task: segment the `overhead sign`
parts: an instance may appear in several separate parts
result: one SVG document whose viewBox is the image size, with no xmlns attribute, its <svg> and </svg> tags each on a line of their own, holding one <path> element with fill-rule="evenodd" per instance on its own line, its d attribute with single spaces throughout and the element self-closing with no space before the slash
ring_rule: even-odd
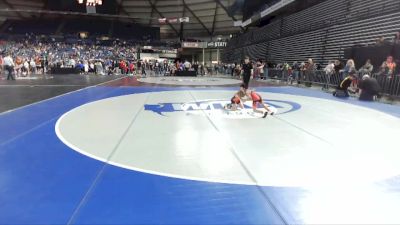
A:
<svg viewBox="0 0 400 225">
<path fill-rule="evenodd" d="M 181 23 L 189 23 L 190 19 L 189 17 L 183 17 L 179 18 L 174 17 L 170 18 L 158 18 L 158 20 L 159 24 L 160 24 L 164 25 L 168 23 L 172 24 Z"/>
<path fill-rule="evenodd" d="M 177 23 L 178 23 L 178 18 L 170 18 L 169 17 L 168 22 L 172 24 Z"/>
<path fill-rule="evenodd" d="M 227 46 L 227 42 L 215 41 L 217 42 L 208 42 L 207 47 L 210 48 L 225 48 Z"/>
<path fill-rule="evenodd" d="M 185 23 L 189 23 L 189 17 L 182 17 L 184 18 L 179 18 L 179 22 L 182 23 L 187 22 Z"/>
<path fill-rule="evenodd" d="M 205 42 L 182 42 L 182 48 L 207 48 L 207 43 Z"/>
</svg>

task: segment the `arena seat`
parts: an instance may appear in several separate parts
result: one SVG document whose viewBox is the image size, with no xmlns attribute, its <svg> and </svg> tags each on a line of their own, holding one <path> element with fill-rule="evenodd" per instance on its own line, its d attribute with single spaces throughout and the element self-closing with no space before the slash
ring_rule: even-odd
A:
<svg viewBox="0 0 400 225">
<path fill-rule="evenodd" d="M 304 61 L 308 58 L 312 58 L 317 62 L 324 64 L 330 60 L 343 58 L 344 54 L 344 49 L 356 45 L 370 45 L 375 43 L 378 38 L 383 36 L 387 40 L 393 38 L 395 33 L 400 30 L 400 24 L 397 22 L 400 18 L 400 1 L 396 0 L 377 1 L 373 0 L 328 0 L 304 10 L 280 19 L 278 19 L 263 27 L 252 30 L 231 40 L 228 44 L 227 48 L 222 52 L 222 59 L 226 62 L 232 62 L 241 58 L 245 55 L 249 55 L 253 59 L 264 59 L 275 63 L 299 61 Z"/>
</svg>

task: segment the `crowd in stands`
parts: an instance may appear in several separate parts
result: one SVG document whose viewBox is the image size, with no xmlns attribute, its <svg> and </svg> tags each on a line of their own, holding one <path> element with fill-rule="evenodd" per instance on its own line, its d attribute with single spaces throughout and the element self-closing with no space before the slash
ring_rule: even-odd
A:
<svg viewBox="0 0 400 225">
<path fill-rule="evenodd" d="M 184 71 L 193 70 L 199 75 L 212 75 L 220 73 L 225 73 L 228 69 L 226 65 L 219 64 L 215 65 L 203 65 L 197 62 L 191 63 L 184 60 L 151 59 L 137 60 L 137 55 L 136 46 L 124 43 L 115 43 L 111 46 L 107 46 L 92 44 L 81 44 L 77 43 L 73 44 L 64 42 L 45 41 L 29 40 L 23 41 L 0 41 L 0 69 L 3 75 L 7 75 L 7 79 L 11 80 L 36 74 L 48 74 L 50 70 L 60 68 L 73 68 L 82 74 L 91 74 L 91 73 L 103 75 L 121 74 L 126 75 L 135 74 L 148 75 L 174 75 L 179 71 Z"/>
<path fill-rule="evenodd" d="M 136 51 L 134 46 L 124 45 L 105 46 L 97 45 L 75 44 L 69 44 L 61 42 L 46 42 L 28 41 L 22 42 L 4 41 L 0 43 L 0 62 L 2 67 L 6 66 L 3 57 L 6 57 L 12 60 L 7 61 L 8 66 L 12 66 L 16 76 L 19 77 L 37 73 L 41 74 L 45 73 L 52 68 L 76 67 L 86 72 L 94 72 L 99 69 L 99 73 L 104 73 L 103 68 L 108 68 L 118 60 L 121 60 L 128 64 L 134 60 Z"/>
</svg>

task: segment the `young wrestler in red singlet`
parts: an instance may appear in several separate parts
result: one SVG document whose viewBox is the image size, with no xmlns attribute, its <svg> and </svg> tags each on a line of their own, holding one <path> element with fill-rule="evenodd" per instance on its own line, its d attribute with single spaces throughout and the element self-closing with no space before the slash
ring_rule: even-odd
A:
<svg viewBox="0 0 400 225">
<path fill-rule="evenodd" d="M 244 85 L 241 85 L 241 87 L 240 91 L 246 95 L 247 97 L 253 101 L 253 110 L 254 112 L 264 114 L 263 118 L 267 117 L 268 113 L 274 114 L 274 112 L 269 109 L 268 105 L 264 103 L 262 97 L 257 93 L 255 91 L 247 90 Z M 262 105 L 262 106 L 268 111 L 264 113 L 263 111 L 257 109 L 258 104 Z"/>
<path fill-rule="evenodd" d="M 238 109 L 238 105 L 241 109 L 244 109 L 244 106 L 241 99 L 242 98 L 246 96 L 240 91 L 236 93 L 231 99 L 231 104 L 229 104 L 224 108 L 226 109 L 233 110 L 231 111 L 236 111 Z"/>
</svg>

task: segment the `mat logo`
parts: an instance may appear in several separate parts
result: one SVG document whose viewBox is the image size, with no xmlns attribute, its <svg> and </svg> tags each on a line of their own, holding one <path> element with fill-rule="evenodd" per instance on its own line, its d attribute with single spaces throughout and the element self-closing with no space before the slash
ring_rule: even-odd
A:
<svg viewBox="0 0 400 225">
<path fill-rule="evenodd" d="M 146 111 L 150 111 L 158 114 L 162 116 L 167 116 L 168 114 L 182 112 L 186 113 L 186 115 L 202 115 L 217 116 L 229 118 L 236 118 L 240 119 L 247 118 L 256 118 L 260 116 L 253 112 L 252 107 L 252 103 L 248 102 L 244 104 L 244 109 L 236 111 L 228 111 L 224 109 L 224 106 L 231 102 L 230 101 L 222 100 L 204 100 L 199 102 L 177 103 L 170 103 L 148 104 L 144 106 Z M 300 104 L 292 102 L 287 101 L 273 100 L 264 101 L 275 111 L 279 112 L 276 114 L 283 114 L 299 110 L 301 108 Z"/>
</svg>

